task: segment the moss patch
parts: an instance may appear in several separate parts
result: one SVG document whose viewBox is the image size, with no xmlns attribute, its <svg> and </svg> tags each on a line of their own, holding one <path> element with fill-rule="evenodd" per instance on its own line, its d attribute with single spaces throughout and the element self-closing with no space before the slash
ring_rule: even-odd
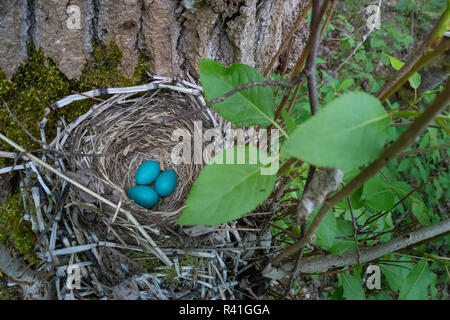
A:
<svg viewBox="0 0 450 320">
<path fill-rule="evenodd" d="M 56 66 L 51 59 L 46 58 L 41 48 L 37 49 L 31 44 L 27 46 L 28 58 L 18 69 L 11 81 L 6 80 L 4 73 L 0 70 L 0 132 L 13 140 L 27 150 L 33 150 L 41 147 L 34 142 L 9 115 L 5 106 L 7 106 L 18 119 L 35 137 L 40 139 L 39 122 L 44 118 L 44 111 L 49 105 L 74 92 L 81 92 L 97 88 L 133 86 L 141 84 L 146 82 L 146 72 L 148 68 L 148 55 L 142 54 L 132 79 L 125 77 L 118 67 L 121 61 L 122 54 L 115 43 L 95 45 L 90 59 L 84 68 L 80 79 L 69 80 Z M 23 221 L 23 207 L 20 202 L 20 195 L 16 193 L 8 199 L 5 204 L 0 206 L 0 242 L 16 249 L 22 254 L 31 259 L 35 239 L 28 222 Z M 56 135 L 57 120 L 64 116 L 67 123 L 69 123 L 87 111 L 96 102 L 91 100 L 76 102 L 49 115 L 49 121 L 45 129 L 47 141 L 51 141 Z M 17 151 L 5 143 L 0 140 L 0 151 Z M 12 160 L 0 158 L 0 168 L 13 164 Z"/>
<path fill-rule="evenodd" d="M 115 43 L 111 43 L 95 45 L 91 58 L 83 69 L 80 79 L 69 80 L 63 73 L 59 71 L 53 61 L 45 57 L 41 48 L 37 49 L 32 45 L 28 45 L 28 60 L 19 66 L 18 70 L 10 82 L 6 80 L 4 73 L 0 70 L 0 98 L 2 102 L 0 106 L 0 131 L 28 150 L 39 149 L 39 145 L 27 136 L 16 122 L 11 119 L 3 103 L 5 103 L 18 119 L 35 137 L 40 138 L 39 123 L 44 116 L 44 110 L 52 103 L 74 92 L 82 92 L 97 88 L 133 86 L 145 83 L 149 57 L 145 54 L 142 54 L 133 77 L 129 79 L 118 69 L 123 55 Z M 46 128 L 47 140 L 52 140 L 56 134 L 56 126 L 58 119 L 64 116 L 67 122 L 72 121 L 87 111 L 95 102 L 90 100 L 76 102 L 49 115 L 49 122 Z M 0 141 L 0 150 L 15 151 L 8 145 Z M 0 167 L 7 165 L 4 159 L 0 159 Z"/>
<path fill-rule="evenodd" d="M 28 261 L 33 260 L 33 251 L 35 244 L 35 238 L 29 222 L 23 220 L 23 206 L 21 202 L 20 194 L 16 193 L 8 198 L 5 204 L 0 207 L 0 243 L 1 243 L 9 247 L 14 247 L 18 252 L 26 257 Z"/>
</svg>

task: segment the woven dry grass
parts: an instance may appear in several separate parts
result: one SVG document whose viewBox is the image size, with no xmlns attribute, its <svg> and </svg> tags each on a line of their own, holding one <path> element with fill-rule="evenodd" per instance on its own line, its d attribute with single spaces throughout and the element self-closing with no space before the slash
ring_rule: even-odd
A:
<svg viewBox="0 0 450 320">
<path fill-rule="evenodd" d="M 204 130 L 212 127 L 223 133 L 230 129 L 230 123 L 217 116 L 210 108 L 191 117 L 181 116 L 205 105 L 200 88 L 191 82 L 181 80 L 175 83 L 174 79 L 154 76 L 151 83 L 137 87 L 101 89 L 68 96 L 49 107 L 49 112 L 88 97 L 112 95 L 69 124 L 59 120 L 56 138 L 49 143 L 43 143 L 42 148 L 54 150 L 39 158 L 10 141 L 15 148 L 26 156 L 20 170 L 24 171 L 23 189 L 31 194 L 24 206 L 27 212 L 32 212 L 29 218 L 39 238 L 36 255 L 40 260 L 40 270 L 56 270 L 55 283 L 58 300 L 83 299 L 87 296 L 105 299 L 234 299 L 250 294 L 255 300 L 264 291 L 253 293 L 253 287 L 266 288 L 251 277 L 261 278 L 255 258 L 280 248 L 272 246 L 271 233 L 268 223 L 271 212 L 263 205 L 246 218 L 216 227 L 181 227 L 173 223 L 185 206 L 186 197 L 203 164 L 174 164 L 171 159 L 172 149 L 180 141 L 172 141 L 172 133 L 177 129 L 183 129 L 193 135 L 194 121 L 201 121 Z M 171 168 L 177 172 L 179 182 L 174 194 L 164 199 L 152 210 L 141 208 L 127 198 L 126 191 L 133 186 L 137 167 L 146 160 L 157 160 L 165 170 Z M 82 284 L 78 290 L 67 287 L 70 267 L 81 271 Z M 226 139 L 220 142 L 223 148 L 229 148 L 232 142 Z M 122 286 L 134 288 L 132 294 L 121 292 Z M 40 123 L 43 137 L 46 117 Z"/>
<path fill-rule="evenodd" d="M 171 155 L 173 148 L 181 142 L 173 139 L 172 134 L 176 129 L 187 130 L 193 137 L 194 129 L 194 121 L 201 121 L 204 129 L 211 128 L 214 124 L 208 115 L 202 114 L 186 119 L 180 119 L 167 124 L 161 124 L 166 119 L 170 119 L 192 110 L 197 107 L 185 94 L 173 91 L 158 91 L 148 93 L 127 106 L 116 102 L 99 112 L 94 112 L 75 128 L 65 145 L 72 153 L 93 154 L 101 154 L 101 157 L 73 157 L 70 163 L 71 171 L 87 173 L 95 179 L 95 183 L 89 183 L 101 194 L 109 194 L 112 201 L 117 202 L 118 197 L 122 199 L 123 207 L 138 216 L 149 215 L 158 220 L 173 221 L 183 209 L 187 195 L 195 179 L 202 168 L 203 164 L 185 163 L 174 164 Z M 148 160 L 156 160 L 160 165 L 162 170 L 173 169 L 177 172 L 178 182 L 175 192 L 168 197 L 162 198 L 152 210 L 145 209 L 137 205 L 126 197 L 126 191 L 135 185 L 135 173 L 140 164 Z"/>
</svg>

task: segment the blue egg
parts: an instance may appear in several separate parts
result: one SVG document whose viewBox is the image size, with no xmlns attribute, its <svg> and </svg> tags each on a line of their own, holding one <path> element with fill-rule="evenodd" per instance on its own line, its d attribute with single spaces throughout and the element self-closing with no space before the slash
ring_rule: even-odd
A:
<svg viewBox="0 0 450 320">
<path fill-rule="evenodd" d="M 154 189 L 148 186 L 136 186 L 129 189 L 127 194 L 129 198 L 142 207 L 146 208 L 150 208 L 154 206 L 158 201 L 159 200 L 158 195 Z"/>
<path fill-rule="evenodd" d="M 135 180 L 136 178 L 136 183 L 139 185 L 148 185 L 155 181 L 155 180 L 158 176 L 160 173 L 160 166 L 158 162 L 154 161 L 146 161 L 139 166 L 137 170 Z"/>
<path fill-rule="evenodd" d="M 164 197 L 169 195 L 174 192 L 177 182 L 177 177 L 176 172 L 172 169 L 164 171 L 163 171 L 158 177 L 155 182 L 154 186 L 155 186 L 156 191 L 159 195 Z"/>
</svg>

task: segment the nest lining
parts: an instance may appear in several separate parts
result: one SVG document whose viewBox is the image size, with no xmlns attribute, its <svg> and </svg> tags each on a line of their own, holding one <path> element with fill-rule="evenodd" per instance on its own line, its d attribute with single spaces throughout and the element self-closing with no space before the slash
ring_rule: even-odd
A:
<svg viewBox="0 0 450 320">
<path fill-rule="evenodd" d="M 184 163 L 174 164 L 171 157 L 172 149 L 181 141 L 172 141 L 172 133 L 177 129 L 187 130 L 192 136 L 194 131 L 194 121 L 202 121 L 202 125 L 205 129 L 213 127 L 213 122 L 202 113 L 190 119 L 181 119 L 162 125 L 163 121 L 180 115 L 189 111 L 194 107 L 184 95 L 178 92 L 170 91 L 147 94 L 128 107 L 116 103 L 99 114 L 94 113 L 80 124 L 70 136 L 66 145 L 73 153 L 94 154 L 101 154 L 101 157 L 74 157 L 70 163 L 72 171 L 87 172 L 97 180 L 95 184 L 97 190 L 110 195 L 111 200 L 117 202 L 118 198 L 122 201 L 123 206 L 138 216 L 151 212 L 163 218 L 174 220 L 184 207 L 187 195 L 193 183 L 203 166 L 202 164 Z M 176 171 L 178 180 L 175 192 L 167 197 L 161 197 L 157 205 L 151 210 L 145 209 L 137 205 L 126 196 L 126 192 L 135 184 L 135 175 L 138 167 L 147 160 L 156 160 L 160 165 L 162 170 L 172 169 Z"/>
</svg>

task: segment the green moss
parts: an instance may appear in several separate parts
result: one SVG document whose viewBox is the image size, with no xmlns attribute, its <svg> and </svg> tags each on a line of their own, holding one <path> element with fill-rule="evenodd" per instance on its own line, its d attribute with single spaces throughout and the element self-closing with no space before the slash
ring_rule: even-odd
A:
<svg viewBox="0 0 450 320">
<path fill-rule="evenodd" d="M 19 299 L 19 295 L 15 288 L 6 288 L 0 285 L 0 300 L 17 300 Z M 1 271 L 0 273 L 1 275 Z"/>
<path fill-rule="evenodd" d="M 83 91 L 99 88 L 131 86 L 141 84 L 145 82 L 145 73 L 148 69 L 147 64 L 148 59 L 146 54 L 141 54 L 139 61 L 132 78 L 127 78 L 119 69 L 122 57 L 122 53 L 114 42 L 109 42 L 106 44 L 102 44 L 94 45 L 94 49 L 92 54 L 92 58 L 83 70 L 78 83 L 78 88 Z"/>
<path fill-rule="evenodd" d="M 51 103 L 64 96 L 70 93 L 70 83 L 65 75 L 60 72 L 51 60 L 45 58 L 42 50 L 36 50 L 32 45 L 28 45 L 28 59 L 26 63 L 20 65 L 11 82 L 7 82 L 4 78 L 0 81 L 0 99 L 5 102 L 11 111 L 19 120 L 35 137 L 39 137 L 39 122 L 44 116 L 44 111 Z M 11 119 L 3 103 L 0 107 L 0 131 L 28 150 L 40 147 L 27 136 L 16 122 Z M 3 150 L 13 150 L 10 146 L 0 141 L 0 148 Z"/>
<path fill-rule="evenodd" d="M 45 57 L 42 49 L 36 49 L 33 44 L 27 45 L 28 59 L 20 65 L 16 73 L 10 81 L 6 79 L 5 74 L 0 69 L 0 132 L 13 140 L 27 150 L 32 150 L 41 147 L 26 135 L 18 124 L 11 119 L 5 107 L 4 102 L 18 119 L 35 137 L 40 138 L 39 123 L 44 118 L 44 110 L 54 102 L 74 92 L 81 92 L 97 88 L 133 86 L 141 84 L 146 82 L 146 71 L 148 71 L 148 55 L 142 54 L 132 78 L 128 78 L 119 70 L 122 54 L 115 43 L 111 43 L 95 45 L 89 61 L 83 69 L 80 79 L 70 80 L 58 69 L 53 61 Z M 20 204 L 20 195 L 16 193 L 8 199 L 6 203 L 0 207 L 0 242 L 15 248 L 31 262 L 34 256 L 30 254 L 34 246 L 34 237 L 29 225 L 23 218 L 23 208 Z M 56 136 L 56 124 L 63 115 L 68 123 L 84 113 L 96 102 L 92 100 L 83 100 L 51 113 L 48 117 L 49 121 L 45 129 L 47 141 L 51 141 Z M 0 140 L 0 151 L 16 151 L 10 146 Z M 10 159 L 0 158 L 0 168 L 13 164 Z"/>
<path fill-rule="evenodd" d="M 24 210 L 21 201 L 20 194 L 16 193 L 7 199 L 7 201 L 0 208 L 0 242 L 6 246 L 15 248 L 19 253 L 23 255 L 31 262 L 30 260 L 34 260 L 33 249 L 35 245 L 35 238 L 33 232 L 32 232 L 30 223 L 24 220 L 23 219 Z"/>
<path fill-rule="evenodd" d="M 54 102 L 74 92 L 82 92 L 97 88 L 118 87 L 130 86 L 145 83 L 149 58 L 147 54 L 142 54 L 132 78 L 128 78 L 118 69 L 123 55 L 115 43 L 110 43 L 94 45 L 92 57 L 82 71 L 80 79 L 69 80 L 63 73 L 59 71 L 53 61 L 45 57 L 41 48 L 37 49 L 32 45 L 28 45 L 28 58 L 26 62 L 21 64 L 11 81 L 6 80 L 4 73 L 0 70 L 0 100 L 5 103 L 18 119 L 35 137 L 40 138 L 39 123 L 44 116 L 44 110 Z M 68 123 L 72 121 L 87 111 L 96 102 L 92 100 L 83 100 L 51 113 L 49 117 L 49 121 L 45 129 L 48 140 L 52 140 L 56 134 L 56 124 L 63 115 Z M 0 132 L 9 137 L 27 150 L 32 150 L 41 147 L 27 136 L 16 122 L 11 119 L 3 103 L 0 106 Z M 17 151 L 4 142 L 0 140 L 0 150 L 9 151 Z M 12 163 L 10 160 L 0 159 L 0 168 Z"/>
</svg>

